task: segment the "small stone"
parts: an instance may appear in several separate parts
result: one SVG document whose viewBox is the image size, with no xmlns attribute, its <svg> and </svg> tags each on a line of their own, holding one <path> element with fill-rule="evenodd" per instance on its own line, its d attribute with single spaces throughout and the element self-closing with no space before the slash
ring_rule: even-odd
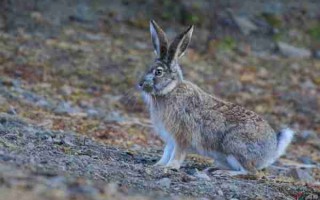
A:
<svg viewBox="0 0 320 200">
<path fill-rule="evenodd" d="M 62 142 L 66 145 L 71 146 L 75 146 L 75 144 L 73 142 L 74 138 L 72 136 L 68 135 L 66 135 L 62 140 Z"/>
<path fill-rule="evenodd" d="M 35 147 L 35 145 L 33 143 L 29 142 L 26 146 L 30 149 L 34 149 Z"/>
<path fill-rule="evenodd" d="M 63 143 L 63 141 L 59 138 L 54 138 L 53 141 L 54 144 L 62 145 Z"/>
<path fill-rule="evenodd" d="M 159 184 L 159 186 L 167 188 L 169 188 L 171 184 L 171 180 L 168 178 L 164 178 L 160 179 L 157 183 Z"/>
<path fill-rule="evenodd" d="M 304 90 L 316 89 L 314 88 L 318 87 L 313 83 L 314 82 L 309 79 L 305 80 L 303 83 L 299 83 L 301 84 L 301 88 Z"/>
<path fill-rule="evenodd" d="M 13 115 L 17 115 L 17 113 L 16 109 L 12 106 L 11 105 L 7 112 L 9 114 Z"/>
<path fill-rule="evenodd" d="M 291 169 L 287 174 L 287 176 L 288 176 L 301 181 L 310 182 L 314 181 L 314 179 L 308 170 L 304 169 L 303 169 L 293 168 L 295 169 Z"/>
<path fill-rule="evenodd" d="M 181 179 L 183 181 L 181 182 L 186 182 L 195 181 L 196 179 L 196 177 L 186 174 L 184 174 Z"/>
<path fill-rule="evenodd" d="M 14 141 L 17 140 L 17 135 L 15 134 L 8 134 L 4 136 L 6 137 L 5 138 L 8 140 L 9 140 L 13 141 L 14 139 Z"/>
<path fill-rule="evenodd" d="M 211 180 L 209 176 L 205 173 L 201 171 L 198 171 L 196 168 L 196 172 L 194 174 L 195 177 L 209 181 L 210 180 Z"/>
<path fill-rule="evenodd" d="M 217 192 L 219 196 L 223 196 L 224 194 L 222 190 L 220 188 Z"/>
<path fill-rule="evenodd" d="M 316 50 L 314 53 L 314 57 L 318 59 L 320 59 L 320 50 Z"/>
<path fill-rule="evenodd" d="M 4 162 L 9 161 L 13 159 L 11 156 L 7 155 L 0 155 L 0 160 L 2 161 L 6 161 Z"/>
<path fill-rule="evenodd" d="M 54 112 L 58 114 L 69 114 L 76 113 L 75 107 L 74 109 L 69 102 L 65 102 L 63 101 L 59 103 Z"/>
<path fill-rule="evenodd" d="M 312 130 L 304 130 L 300 132 L 301 133 L 296 136 L 298 136 L 297 140 L 298 138 L 298 142 L 307 142 L 305 141 L 315 139 L 317 138 L 317 134 Z"/>
<path fill-rule="evenodd" d="M 300 162 L 301 162 L 305 164 L 307 164 L 311 165 L 316 163 L 308 156 L 302 156 L 298 158 Z"/>
<path fill-rule="evenodd" d="M 260 68 L 258 72 L 258 76 L 262 78 L 268 78 L 269 76 L 269 75 L 268 71 L 264 68 Z"/>
<path fill-rule="evenodd" d="M 149 168 L 145 168 L 145 173 L 149 175 L 152 173 L 151 169 Z"/>
<path fill-rule="evenodd" d="M 72 92 L 73 92 L 71 87 L 67 85 L 64 85 L 60 90 L 63 95 L 68 96 L 72 94 Z"/>
<path fill-rule="evenodd" d="M 47 100 L 43 99 L 41 99 L 35 103 L 37 106 L 44 108 L 50 108 L 50 104 Z"/>
<path fill-rule="evenodd" d="M 299 48 L 283 42 L 278 42 L 277 45 L 279 50 L 282 55 L 286 57 L 299 58 L 309 58 L 311 55 L 311 51 L 307 49 L 303 48 Z"/>
<path fill-rule="evenodd" d="M 247 17 L 234 15 L 233 11 L 230 9 L 228 11 L 231 16 L 233 20 L 239 28 L 244 35 L 249 35 L 251 32 L 259 30 L 258 29 L 258 27 L 249 19 Z"/>
<path fill-rule="evenodd" d="M 93 109 L 88 109 L 86 112 L 88 117 L 93 117 L 91 118 L 98 117 L 99 116 L 99 112 L 97 110 Z"/>
</svg>

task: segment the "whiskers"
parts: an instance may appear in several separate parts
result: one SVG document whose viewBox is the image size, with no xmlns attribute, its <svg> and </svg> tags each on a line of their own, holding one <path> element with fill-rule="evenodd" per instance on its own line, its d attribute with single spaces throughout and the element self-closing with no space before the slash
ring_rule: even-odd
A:
<svg viewBox="0 0 320 200">
<path fill-rule="evenodd" d="M 145 107 L 143 100 L 149 107 L 148 98 L 145 97 L 151 95 L 144 94 L 145 92 L 138 91 L 138 90 L 134 88 L 130 88 L 124 93 L 120 100 L 122 104 L 126 107 L 127 110 L 135 112 L 140 112 L 144 111 Z"/>
</svg>

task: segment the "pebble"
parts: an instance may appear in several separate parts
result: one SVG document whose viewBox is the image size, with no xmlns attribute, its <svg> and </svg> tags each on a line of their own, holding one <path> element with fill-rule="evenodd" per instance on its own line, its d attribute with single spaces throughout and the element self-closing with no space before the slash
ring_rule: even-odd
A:
<svg viewBox="0 0 320 200">
<path fill-rule="evenodd" d="M 12 106 L 11 105 L 7 112 L 9 114 L 13 115 L 17 115 L 17 113 L 16 109 Z"/>
<path fill-rule="evenodd" d="M 311 165 L 316 163 L 308 156 L 302 156 L 298 158 L 300 162 L 301 162 L 305 164 L 307 164 Z"/>
<path fill-rule="evenodd" d="M 73 137 L 70 135 L 66 135 L 66 136 L 62 138 L 62 142 L 67 145 L 70 146 L 75 146 L 74 142 L 73 144 L 74 137 Z"/>
<path fill-rule="evenodd" d="M 318 59 L 320 59 L 320 50 L 316 50 L 314 53 L 314 57 Z"/>
<path fill-rule="evenodd" d="M 247 35 L 254 31 L 256 31 L 258 29 L 256 25 L 251 21 L 247 18 L 245 17 L 235 16 L 234 19 L 236 23 L 239 27 L 241 31 L 244 35 Z"/>
<path fill-rule="evenodd" d="M 314 181 L 314 179 L 308 170 L 304 169 L 301 169 L 295 168 L 288 171 L 287 176 L 291 177 L 298 180 L 303 181 L 310 182 Z"/>
<path fill-rule="evenodd" d="M 278 48 L 281 54 L 286 57 L 299 58 L 309 58 L 311 55 L 311 51 L 307 49 L 303 48 L 296 47 L 286 43 L 282 42 L 278 42 L 277 45 Z"/>
<path fill-rule="evenodd" d="M 198 171 L 196 168 L 196 172 L 194 174 L 195 177 L 209 181 L 210 180 L 211 180 L 209 176 L 205 173 L 201 171 Z"/>
<path fill-rule="evenodd" d="M 99 117 L 99 112 L 97 110 L 93 109 L 88 109 L 86 112 L 88 116 L 89 117 L 93 117 L 91 118 L 98 117 Z"/>
<path fill-rule="evenodd" d="M 171 180 L 168 178 L 164 178 L 160 179 L 157 183 L 159 184 L 159 186 L 167 188 L 169 188 L 171 184 Z"/>
<path fill-rule="evenodd" d="M 69 102 L 61 101 L 63 102 L 60 102 L 54 111 L 55 113 L 60 114 L 71 114 L 76 112 L 75 108 L 73 108 Z"/>
<path fill-rule="evenodd" d="M 220 188 L 217 192 L 219 196 L 223 196 L 224 194 L 222 190 Z"/>
<path fill-rule="evenodd" d="M 299 142 L 307 142 L 305 141 L 315 139 L 317 138 L 317 134 L 312 130 L 304 130 L 299 134 L 297 135 L 298 137 Z"/>
</svg>

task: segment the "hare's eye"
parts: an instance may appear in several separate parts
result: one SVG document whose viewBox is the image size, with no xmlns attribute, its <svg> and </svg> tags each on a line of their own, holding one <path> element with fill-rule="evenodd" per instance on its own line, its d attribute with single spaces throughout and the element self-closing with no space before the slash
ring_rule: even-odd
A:
<svg viewBox="0 0 320 200">
<path fill-rule="evenodd" d="M 155 72 L 155 76 L 160 77 L 163 75 L 163 68 L 159 67 L 155 70 L 154 74 Z"/>
</svg>

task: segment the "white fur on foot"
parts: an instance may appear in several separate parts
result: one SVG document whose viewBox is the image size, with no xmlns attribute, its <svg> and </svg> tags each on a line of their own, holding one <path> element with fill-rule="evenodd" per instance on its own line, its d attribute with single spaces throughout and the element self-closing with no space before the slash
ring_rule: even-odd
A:
<svg viewBox="0 0 320 200">
<path fill-rule="evenodd" d="M 236 158 L 232 155 L 228 155 L 227 158 L 226 157 L 228 163 L 232 169 L 232 170 L 239 171 L 246 171 Z"/>
<path fill-rule="evenodd" d="M 169 161 L 169 162 L 165 167 L 173 169 L 179 169 L 181 165 L 181 162 L 177 160 L 173 160 Z"/>
<path fill-rule="evenodd" d="M 154 166 L 162 166 L 166 165 L 169 161 L 172 154 L 173 148 L 174 150 L 174 146 L 173 142 L 168 142 L 170 143 L 167 143 L 164 149 L 164 150 L 163 154 L 161 158 Z"/>
</svg>

